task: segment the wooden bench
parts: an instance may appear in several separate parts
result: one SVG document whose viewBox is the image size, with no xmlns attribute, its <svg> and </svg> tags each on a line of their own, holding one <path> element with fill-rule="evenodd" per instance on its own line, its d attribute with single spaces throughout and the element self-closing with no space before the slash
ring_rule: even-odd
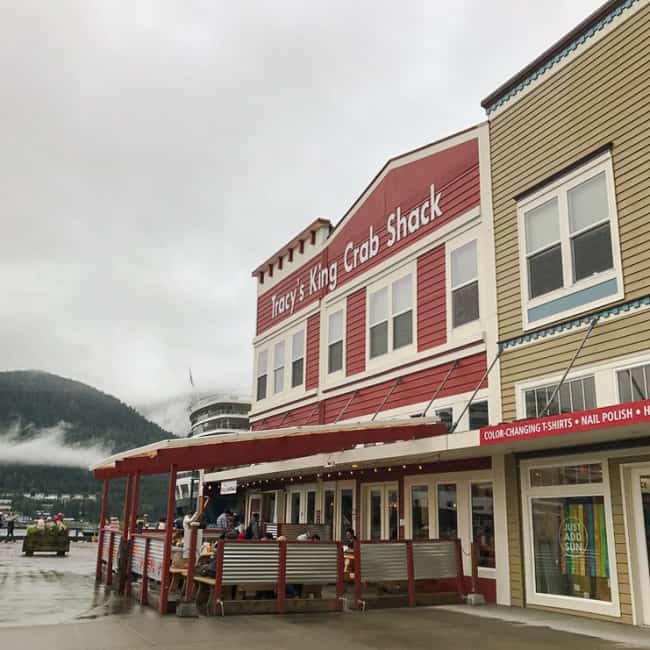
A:
<svg viewBox="0 0 650 650">
<path fill-rule="evenodd" d="M 185 580 L 187 577 L 187 568 L 175 568 L 171 567 L 169 571 L 170 575 L 170 579 L 169 592 L 171 593 L 178 592 L 176 591 L 182 592 L 183 587 Z"/>
</svg>

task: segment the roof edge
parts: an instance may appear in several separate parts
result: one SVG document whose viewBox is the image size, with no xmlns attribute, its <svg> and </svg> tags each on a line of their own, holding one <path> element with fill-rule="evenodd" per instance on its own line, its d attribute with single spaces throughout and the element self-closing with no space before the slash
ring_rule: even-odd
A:
<svg viewBox="0 0 650 650">
<path fill-rule="evenodd" d="M 562 52 L 574 41 L 581 37 L 610 14 L 624 6 L 633 4 L 636 0 L 608 0 L 550 47 L 505 82 L 481 101 L 481 105 L 487 112 L 497 102 L 510 92 L 514 90 L 532 74 Z"/>
</svg>

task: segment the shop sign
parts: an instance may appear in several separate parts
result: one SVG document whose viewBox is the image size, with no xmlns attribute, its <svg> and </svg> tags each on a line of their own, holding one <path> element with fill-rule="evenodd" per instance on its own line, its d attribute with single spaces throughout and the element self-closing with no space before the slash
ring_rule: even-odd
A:
<svg viewBox="0 0 650 650">
<path fill-rule="evenodd" d="M 220 495 L 237 494 L 237 480 L 231 480 L 227 481 L 222 481 L 220 485 Z"/>
<path fill-rule="evenodd" d="M 583 432 L 598 429 L 612 428 L 627 425 L 650 422 L 650 399 L 634 402 L 536 419 L 480 428 L 480 444 L 483 445 Z"/>
<path fill-rule="evenodd" d="M 586 553 L 588 546 L 588 536 L 587 531 L 583 523 L 577 519 L 573 518 L 565 518 L 560 527 L 560 544 L 564 555 L 569 557 L 582 556 Z"/>
<path fill-rule="evenodd" d="M 386 216 L 384 227 L 377 231 L 370 225 L 367 236 L 357 241 L 347 241 L 341 262 L 344 272 L 350 273 L 376 256 L 384 247 L 390 248 L 402 240 L 410 237 L 422 228 L 433 225 L 435 221 L 443 216 L 443 210 L 440 204 L 443 191 L 436 191 L 435 185 L 431 183 L 428 196 L 418 205 L 403 213 L 399 205 Z M 296 286 L 271 296 L 271 318 L 292 315 L 302 302 L 325 289 L 332 291 L 336 289 L 339 277 L 339 259 L 327 265 L 316 264 L 309 271 L 308 281 L 298 280 Z"/>
</svg>

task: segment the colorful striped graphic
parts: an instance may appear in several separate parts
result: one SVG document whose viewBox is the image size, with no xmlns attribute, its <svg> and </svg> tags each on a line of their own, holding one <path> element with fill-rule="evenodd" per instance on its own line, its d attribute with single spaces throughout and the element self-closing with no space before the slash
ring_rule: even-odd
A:
<svg viewBox="0 0 650 650">
<path fill-rule="evenodd" d="M 559 542 L 561 549 L 560 560 L 562 574 L 584 577 L 609 578 L 609 571 L 607 555 L 607 542 L 604 507 L 603 503 L 574 503 L 564 503 L 561 515 Z"/>
</svg>

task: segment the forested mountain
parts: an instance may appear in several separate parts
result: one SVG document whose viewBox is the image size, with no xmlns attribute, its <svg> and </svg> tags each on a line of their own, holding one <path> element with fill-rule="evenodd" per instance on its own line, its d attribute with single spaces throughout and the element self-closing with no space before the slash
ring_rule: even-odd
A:
<svg viewBox="0 0 650 650">
<path fill-rule="evenodd" d="M 28 514 L 43 506 L 39 495 L 99 495 L 102 486 L 87 469 L 87 459 L 144 445 L 173 436 L 119 400 L 85 384 L 41 371 L 0 372 L 0 496 L 11 494 L 15 507 Z M 142 510 L 154 516 L 163 512 L 166 495 L 166 477 L 151 477 L 142 483 Z M 71 515 L 93 518 L 98 515 L 99 499 L 72 504 L 63 502 L 53 503 L 52 510 L 68 510 Z M 119 514 L 124 491 L 120 481 L 111 490 L 110 513 Z"/>
</svg>

